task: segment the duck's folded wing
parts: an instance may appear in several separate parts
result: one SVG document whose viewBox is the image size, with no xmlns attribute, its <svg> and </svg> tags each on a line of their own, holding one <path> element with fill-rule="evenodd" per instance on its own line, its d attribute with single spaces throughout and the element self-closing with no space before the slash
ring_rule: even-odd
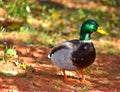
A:
<svg viewBox="0 0 120 92">
<path fill-rule="evenodd" d="M 54 47 L 48 55 L 48 58 L 51 58 L 52 54 L 53 54 L 58 51 L 62 49 L 73 49 L 78 45 L 74 44 L 77 42 L 78 43 L 80 41 L 76 40 L 69 40 L 71 41 L 67 41 L 60 44 Z"/>
</svg>

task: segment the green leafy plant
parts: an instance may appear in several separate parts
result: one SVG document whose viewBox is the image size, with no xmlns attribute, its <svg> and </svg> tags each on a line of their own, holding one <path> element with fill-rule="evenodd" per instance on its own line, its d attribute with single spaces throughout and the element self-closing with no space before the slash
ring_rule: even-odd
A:
<svg viewBox="0 0 120 92">
<path fill-rule="evenodd" d="M 4 2 L 1 0 L 0 1 L 0 7 L 3 7 L 4 6 Z"/>
<path fill-rule="evenodd" d="M 29 6 L 26 0 L 15 0 L 12 2 L 8 3 L 6 6 L 7 10 L 9 8 L 8 16 L 9 15 L 16 17 L 24 17 L 30 13 L 31 11 Z M 14 2 L 14 5 L 13 3 Z M 11 3 L 12 3 L 12 4 L 11 5 Z"/>
<path fill-rule="evenodd" d="M 25 63 L 21 63 L 19 60 L 18 55 L 15 49 L 13 48 L 9 48 L 4 50 L 4 55 L 3 60 L 4 58 L 5 62 L 14 62 L 16 66 L 20 67 L 21 68 L 26 69 L 28 67 Z"/>
<path fill-rule="evenodd" d="M 16 50 L 13 48 L 7 48 L 9 49 L 5 49 L 4 52 L 4 58 L 5 62 L 13 60 L 18 60 L 18 56 Z"/>
</svg>

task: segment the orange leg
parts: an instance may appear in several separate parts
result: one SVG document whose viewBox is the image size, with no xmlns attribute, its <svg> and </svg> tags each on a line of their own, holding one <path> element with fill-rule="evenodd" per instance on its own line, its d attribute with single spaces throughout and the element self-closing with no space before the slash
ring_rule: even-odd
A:
<svg viewBox="0 0 120 92">
<path fill-rule="evenodd" d="M 68 80 L 67 76 L 65 72 L 65 69 L 62 69 L 62 70 L 64 77 L 65 80 Z"/>
<path fill-rule="evenodd" d="M 81 82 L 83 83 L 87 80 L 85 80 L 84 69 L 81 69 L 80 72 L 82 76 Z"/>
<path fill-rule="evenodd" d="M 82 76 L 81 83 L 84 84 L 92 84 L 90 82 L 85 80 L 84 69 L 81 69 L 80 71 Z"/>
<path fill-rule="evenodd" d="M 65 72 L 65 69 L 62 69 L 62 70 L 64 77 L 65 82 L 68 82 L 73 84 L 74 83 L 76 82 L 72 79 L 68 78 L 67 77 L 67 76 Z"/>
</svg>

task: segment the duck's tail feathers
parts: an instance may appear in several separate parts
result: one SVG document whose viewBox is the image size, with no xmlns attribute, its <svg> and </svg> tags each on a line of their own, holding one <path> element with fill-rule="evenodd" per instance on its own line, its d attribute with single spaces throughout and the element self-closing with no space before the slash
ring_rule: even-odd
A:
<svg viewBox="0 0 120 92">
<path fill-rule="evenodd" d="M 51 58 L 51 54 L 48 54 L 48 58 Z"/>
</svg>

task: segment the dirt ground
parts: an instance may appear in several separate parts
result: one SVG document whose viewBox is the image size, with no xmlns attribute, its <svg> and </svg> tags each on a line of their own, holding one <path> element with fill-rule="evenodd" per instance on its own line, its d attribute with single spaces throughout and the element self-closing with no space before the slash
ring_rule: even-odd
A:
<svg viewBox="0 0 120 92">
<path fill-rule="evenodd" d="M 19 42 L 15 42 L 13 41 L 15 45 L 15 47 L 19 55 L 19 59 L 27 64 L 32 66 L 34 68 L 30 71 L 26 71 L 26 74 L 24 75 L 19 75 L 11 77 L 7 77 L 1 74 L 0 77 L 0 92 L 120 92 L 120 58 L 119 56 L 111 55 L 112 54 L 105 55 L 97 54 L 97 56 L 95 62 L 87 69 L 86 74 L 86 80 L 90 82 L 89 84 L 82 84 L 78 81 L 81 77 L 79 73 L 77 72 L 72 71 L 72 72 L 67 71 L 67 73 L 68 77 L 75 81 L 75 83 L 65 82 L 63 78 L 63 74 L 62 74 L 60 69 L 52 64 L 50 60 L 47 57 L 48 52 L 49 54 L 50 49 L 43 47 L 27 46 Z"/>
</svg>

